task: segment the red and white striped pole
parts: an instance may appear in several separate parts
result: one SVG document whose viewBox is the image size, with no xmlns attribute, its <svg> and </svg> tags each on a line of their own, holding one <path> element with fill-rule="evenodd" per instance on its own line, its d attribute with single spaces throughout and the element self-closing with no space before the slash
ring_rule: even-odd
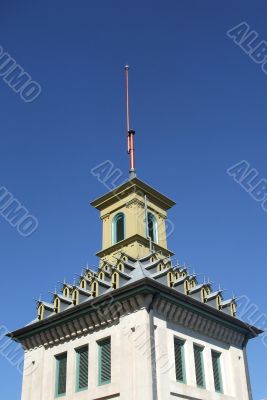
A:
<svg viewBox="0 0 267 400">
<path fill-rule="evenodd" d="M 130 156 L 130 179 L 134 178 L 136 176 L 135 163 L 135 158 L 134 139 L 135 131 L 131 129 L 130 128 L 130 121 L 129 100 L 129 66 L 127 65 L 125 66 L 126 78 L 126 119 L 128 143 L 128 153 Z"/>
</svg>

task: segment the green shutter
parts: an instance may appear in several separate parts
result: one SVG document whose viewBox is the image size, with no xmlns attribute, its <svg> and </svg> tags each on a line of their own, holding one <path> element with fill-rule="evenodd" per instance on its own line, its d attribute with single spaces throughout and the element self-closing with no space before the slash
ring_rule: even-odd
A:
<svg viewBox="0 0 267 400">
<path fill-rule="evenodd" d="M 88 346 L 86 346 L 82 348 L 77 350 L 77 368 L 76 385 L 76 389 L 77 391 L 84 390 L 88 388 Z"/>
<path fill-rule="evenodd" d="M 57 363 L 56 370 L 56 397 L 58 397 L 62 396 L 66 394 L 66 388 L 67 368 L 67 353 L 66 353 L 59 356 L 56 356 L 56 365 Z"/>
<path fill-rule="evenodd" d="M 195 366 L 196 380 L 197 386 L 201 388 L 205 388 L 205 379 L 204 375 L 203 358 L 203 347 L 197 346 L 199 345 L 194 345 L 194 354 Z"/>
<path fill-rule="evenodd" d="M 221 372 L 220 359 L 221 353 L 217 353 L 219 352 L 212 351 L 212 363 L 213 369 L 214 383 L 215 389 L 216 391 L 221 393 L 223 392 L 222 377 Z"/>
<path fill-rule="evenodd" d="M 185 371 L 184 360 L 184 341 L 183 341 L 179 339 L 175 338 L 174 341 L 175 365 L 176 379 L 177 381 L 185 383 L 186 381 Z"/>
<path fill-rule="evenodd" d="M 111 343 L 110 338 L 108 338 L 99 342 L 98 341 L 99 349 L 99 383 L 100 385 L 110 383 L 111 381 Z"/>
</svg>

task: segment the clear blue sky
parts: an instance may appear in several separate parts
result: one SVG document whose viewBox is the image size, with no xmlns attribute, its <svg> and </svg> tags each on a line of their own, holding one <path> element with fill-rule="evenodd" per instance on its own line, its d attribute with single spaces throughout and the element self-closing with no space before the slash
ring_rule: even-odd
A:
<svg viewBox="0 0 267 400">
<path fill-rule="evenodd" d="M 267 75 L 226 35 L 226 31 L 244 20 L 267 41 L 266 15 L 267 7 L 263 1 L 194 1 L 190 0 L 146 1 L 71 1 L 23 2 L 16 0 L 1 2 L 0 44 L 42 87 L 42 93 L 35 102 L 26 104 L 0 77 L 1 129 L 0 186 L 5 186 L 39 221 L 38 230 L 28 238 L 24 238 L 0 216 L 1 253 L 1 282 L 0 323 L 11 330 L 22 326 L 34 318 L 36 313 L 34 300 L 41 294 L 49 299 L 48 291 L 53 291 L 56 283 L 66 277 L 70 282 L 86 263 L 94 265 L 98 262 L 94 254 L 101 248 L 101 225 L 96 211 L 88 203 L 107 190 L 89 173 L 92 167 L 108 158 L 127 175 L 128 159 L 125 148 L 124 87 L 123 65 L 127 62 L 131 65 L 131 94 L 133 127 L 136 131 L 137 166 L 139 177 L 177 201 L 177 206 L 169 214 L 176 228 L 168 243 L 181 262 L 185 262 L 198 272 L 210 277 L 216 289 L 218 284 L 227 289 L 226 295 L 245 295 L 258 306 L 259 314 L 266 312 L 266 245 L 267 213 L 225 171 L 240 160 L 246 160 L 263 178 L 267 178 L 266 151 L 267 144 L 266 125 Z M 250 342 L 248 351 L 254 397 L 258 400 L 267 396 L 266 373 L 267 349 L 259 338 Z M 20 399 L 21 376 L 4 358 L 0 356 L 1 398 L 8 400 Z"/>
</svg>

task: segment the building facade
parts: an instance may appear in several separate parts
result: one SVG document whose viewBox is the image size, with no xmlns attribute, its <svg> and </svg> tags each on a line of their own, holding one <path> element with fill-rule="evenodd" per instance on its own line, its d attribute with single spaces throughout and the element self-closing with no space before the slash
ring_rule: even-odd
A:
<svg viewBox="0 0 267 400">
<path fill-rule="evenodd" d="M 99 264 L 97 271 L 86 267 L 75 284 L 63 283 L 60 293 L 55 293 L 51 302 L 38 301 L 38 318 L 25 327 L 9 335 L 23 345 L 25 354 L 22 400 L 50 400 L 61 397 L 67 400 L 103 400 L 107 399 L 144 400 L 186 399 L 191 400 L 252 400 L 246 353 L 246 347 L 248 340 L 257 336 L 261 331 L 244 323 L 236 317 L 236 299 L 224 299 L 222 291 L 213 291 L 210 282 L 201 282 L 184 267 L 173 261 L 174 253 L 168 248 L 167 241 L 168 231 L 167 212 L 175 203 L 167 197 L 132 175 L 130 180 L 91 203 L 99 211 L 103 227 L 102 249 L 97 253 Z"/>
</svg>

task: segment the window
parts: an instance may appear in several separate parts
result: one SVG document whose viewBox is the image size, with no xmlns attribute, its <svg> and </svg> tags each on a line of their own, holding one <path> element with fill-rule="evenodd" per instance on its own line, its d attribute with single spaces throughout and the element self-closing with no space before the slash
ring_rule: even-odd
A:
<svg viewBox="0 0 267 400">
<path fill-rule="evenodd" d="M 119 286 L 119 274 L 118 272 L 114 272 L 112 275 L 112 287 L 113 289 L 117 289 Z"/>
<path fill-rule="evenodd" d="M 148 229 L 148 235 L 153 242 L 157 242 L 158 241 L 157 234 L 157 222 L 155 217 L 152 213 L 148 213 L 147 219 Z"/>
<path fill-rule="evenodd" d="M 206 294 L 206 290 L 204 289 L 205 288 L 201 289 L 201 300 L 202 302 L 206 302 L 207 298 Z"/>
<path fill-rule="evenodd" d="M 111 342 L 110 338 L 108 338 L 98 342 L 99 350 L 99 369 L 98 373 L 99 379 L 98 378 L 99 384 L 100 385 L 107 384 L 111 382 Z"/>
<path fill-rule="evenodd" d="M 80 287 L 83 289 L 86 289 L 87 285 L 86 280 L 84 279 L 82 279 L 80 283 Z"/>
<path fill-rule="evenodd" d="M 58 397 L 64 396 L 66 393 L 66 388 L 67 368 L 67 353 L 65 353 L 58 356 L 56 356 L 56 381 L 55 396 Z"/>
<path fill-rule="evenodd" d="M 105 279 L 105 275 L 104 272 L 100 272 L 99 275 L 99 279 L 103 281 Z"/>
<path fill-rule="evenodd" d="M 216 303 L 218 311 L 219 310 L 221 309 L 221 301 L 222 299 L 220 295 L 219 294 L 216 298 Z"/>
<path fill-rule="evenodd" d="M 125 217 L 123 213 L 119 213 L 114 217 L 112 225 L 113 233 L 112 237 L 113 236 L 112 240 L 113 244 L 115 244 L 125 239 Z"/>
<path fill-rule="evenodd" d="M 77 358 L 77 365 L 76 384 L 76 391 L 80 391 L 85 390 L 88 388 L 88 346 L 86 346 L 76 350 Z"/>
<path fill-rule="evenodd" d="M 185 342 L 175 337 L 174 342 L 175 364 L 175 366 L 176 380 L 179 382 L 186 383 L 185 365 L 184 362 L 184 344 Z"/>
<path fill-rule="evenodd" d="M 233 301 L 231 304 L 231 315 L 235 317 L 236 315 L 236 305 Z"/>
<path fill-rule="evenodd" d="M 187 279 L 186 279 L 184 283 L 184 293 L 188 295 L 190 291 L 189 288 L 189 283 Z"/>
<path fill-rule="evenodd" d="M 173 273 L 171 272 L 169 272 L 168 275 L 168 283 L 169 287 L 173 287 L 174 281 L 173 277 Z"/>
<path fill-rule="evenodd" d="M 55 313 L 59 313 L 60 311 L 60 301 L 57 297 L 54 302 L 54 309 Z"/>
<path fill-rule="evenodd" d="M 195 364 L 196 382 L 197 386 L 201 388 L 205 388 L 204 365 L 203 367 L 203 347 L 199 346 L 194 344 L 194 358 Z"/>
<path fill-rule="evenodd" d="M 42 320 L 44 315 L 44 307 L 41 303 L 38 308 L 38 320 Z"/>
<path fill-rule="evenodd" d="M 91 286 L 92 297 L 97 297 L 98 295 L 98 282 L 94 281 Z"/>
<path fill-rule="evenodd" d="M 73 292 L 72 297 L 72 301 L 74 306 L 78 305 L 79 301 L 79 293 L 77 289 L 76 288 Z"/>
<path fill-rule="evenodd" d="M 212 360 L 213 372 L 214 381 L 215 391 L 218 392 L 222 393 L 223 392 L 222 377 L 221 372 L 221 368 L 220 361 L 221 353 L 214 351 L 211 352 L 212 356 Z"/>
<path fill-rule="evenodd" d="M 124 265 L 121 263 L 119 263 L 118 266 L 119 271 L 123 272 L 124 268 Z"/>
</svg>

